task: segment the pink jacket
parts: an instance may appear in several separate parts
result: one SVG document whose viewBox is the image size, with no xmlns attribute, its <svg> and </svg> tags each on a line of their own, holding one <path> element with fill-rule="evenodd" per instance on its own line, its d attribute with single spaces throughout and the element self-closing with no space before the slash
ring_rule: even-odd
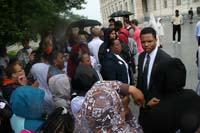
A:
<svg viewBox="0 0 200 133">
<path fill-rule="evenodd" d="M 143 52 L 143 50 L 140 38 L 140 33 L 141 31 L 139 27 L 135 27 L 134 30 L 133 38 L 134 38 L 137 43 L 138 51 L 139 53 Z"/>
</svg>

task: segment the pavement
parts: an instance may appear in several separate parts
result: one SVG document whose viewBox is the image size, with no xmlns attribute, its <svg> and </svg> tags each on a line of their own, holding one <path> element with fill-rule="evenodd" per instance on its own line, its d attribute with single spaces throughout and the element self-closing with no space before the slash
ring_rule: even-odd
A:
<svg viewBox="0 0 200 133">
<path fill-rule="evenodd" d="M 167 52 L 169 54 L 174 57 L 180 58 L 182 60 L 186 67 L 187 75 L 186 84 L 185 88 L 190 89 L 192 89 L 196 91 L 197 83 L 198 83 L 197 74 L 197 66 L 195 60 L 196 62 L 196 52 L 198 47 L 196 38 L 195 37 L 195 26 L 197 21 L 196 20 L 191 24 L 186 20 L 184 24 L 181 28 L 181 44 L 176 43 L 172 43 L 172 25 L 169 21 L 164 23 L 164 33 L 165 31 L 164 39 L 163 50 Z"/>
</svg>

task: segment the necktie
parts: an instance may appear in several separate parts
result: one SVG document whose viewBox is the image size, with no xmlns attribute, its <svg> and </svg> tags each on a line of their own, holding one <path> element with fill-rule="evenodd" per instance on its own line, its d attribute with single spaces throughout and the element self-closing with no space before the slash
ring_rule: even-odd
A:
<svg viewBox="0 0 200 133">
<path fill-rule="evenodd" d="M 148 75 L 148 71 L 150 60 L 150 58 L 149 53 L 146 58 L 146 61 L 143 72 L 143 87 L 144 89 L 148 89 L 147 86 L 148 82 L 147 84 Z"/>
</svg>

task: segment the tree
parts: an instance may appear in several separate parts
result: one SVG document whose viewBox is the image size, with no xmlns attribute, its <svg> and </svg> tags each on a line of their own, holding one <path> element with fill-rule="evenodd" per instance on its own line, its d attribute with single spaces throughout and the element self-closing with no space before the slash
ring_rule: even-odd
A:
<svg viewBox="0 0 200 133">
<path fill-rule="evenodd" d="M 67 21 L 63 18 L 63 14 L 64 16 L 68 16 L 72 14 L 71 12 L 71 8 L 82 9 L 82 4 L 85 4 L 85 0 L 1 0 L 0 3 L 0 45 L 11 45 L 17 42 L 21 42 L 24 39 L 28 38 L 32 39 L 36 39 L 38 34 L 42 34 L 44 32 L 48 30 L 52 30 L 53 27 L 55 27 L 56 23 L 60 21 Z"/>
</svg>

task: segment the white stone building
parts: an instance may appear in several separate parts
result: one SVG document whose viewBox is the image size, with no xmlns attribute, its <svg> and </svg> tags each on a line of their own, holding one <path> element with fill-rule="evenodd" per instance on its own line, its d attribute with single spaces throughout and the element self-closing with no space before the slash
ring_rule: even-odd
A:
<svg viewBox="0 0 200 133">
<path fill-rule="evenodd" d="M 199 5 L 200 7 L 200 0 L 100 0 L 100 9 L 102 17 L 103 23 L 105 26 L 108 25 L 108 19 L 111 17 L 109 17 L 113 12 L 121 10 L 125 10 L 133 13 L 135 14 L 130 16 L 130 20 L 134 18 L 138 19 L 139 21 L 143 21 L 147 19 L 150 13 L 153 13 L 157 18 L 158 16 L 163 17 L 172 16 L 177 8 L 180 12 L 182 14 L 187 14 L 188 11 L 190 7 L 192 7 L 195 15 L 196 15 L 196 9 Z M 123 19 L 119 17 L 115 18 L 118 20 L 122 20 Z"/>
</svg>

